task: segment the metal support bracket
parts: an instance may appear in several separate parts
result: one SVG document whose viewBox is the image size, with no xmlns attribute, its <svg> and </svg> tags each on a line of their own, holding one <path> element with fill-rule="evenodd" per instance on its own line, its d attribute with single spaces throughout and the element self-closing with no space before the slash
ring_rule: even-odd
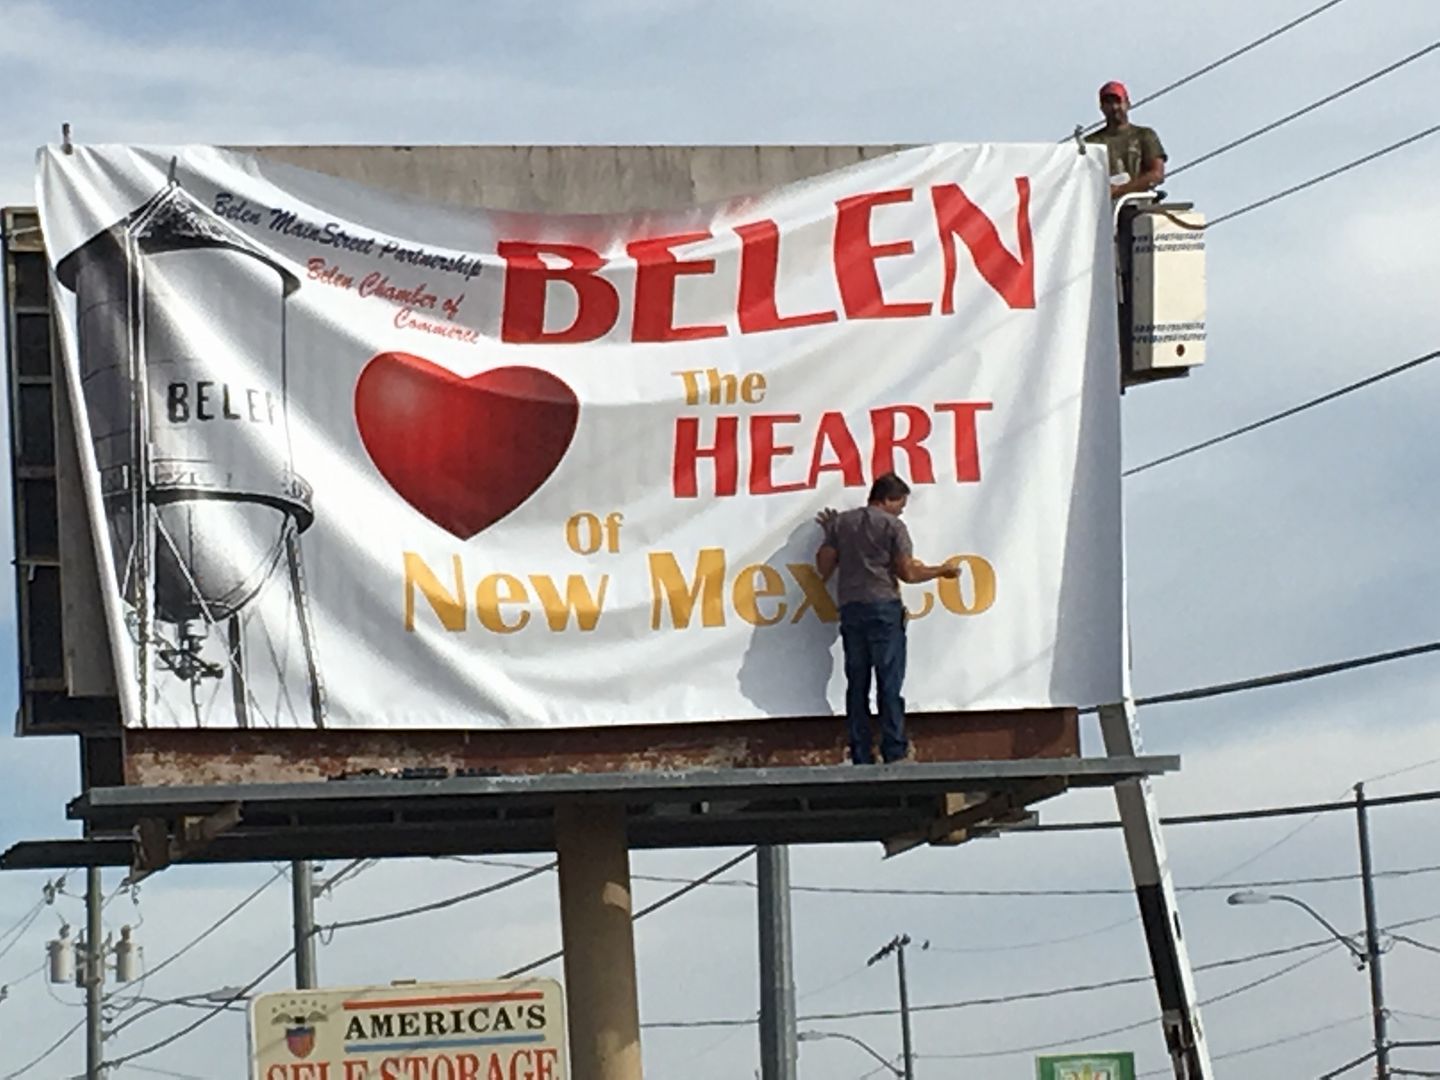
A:
<svg viewBox="0 0 1440 1080">
<path fill-rule="evenodd" d="M 175 862 L 183 861 L 207 847 L 214 839 L 237 826 L 242 818 L 241 803 L 229 802 L 207 815 L 183 815 L 178 820 L 175 834 L 171 835 L 169 822 L 162 818 L 142 818 L 134 828 L 131 872 L 127 880 L 131 884 L 138 883 L 150 874 L 164 869 Z"/>
<path fill-rule="evenodd" d="M 938 817 L 923 830 L 894 837 L 884 841 L 885 857 L 890 858 L 923 845 L 953 846 L 966 842 L 978 831 L 987 831 L 1000 824 L 1018 824 L 1030 815 L 1029 804 L 1061 794 L 1068 786 L 1064 778 L 1056 777 L 1036 781 L 999 794 L 953 793 L 940 797 Z"/>
</svg>

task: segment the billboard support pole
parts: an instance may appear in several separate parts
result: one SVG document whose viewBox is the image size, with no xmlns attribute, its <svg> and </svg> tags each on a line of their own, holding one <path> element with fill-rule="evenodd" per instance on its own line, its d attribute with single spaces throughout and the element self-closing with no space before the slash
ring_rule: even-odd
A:
<svg viewBox="0 0 1440 1080">
<path fill-rule="evenodd" d="M 574 1080 L 642 1080 L 642 1068 L 633 926 L 633 910 L 624 806 L 569 803 L 557 806 L 554 816 L 571 1062 Z"/>
<path fill-rule="evenodd" d="M 291 863 L 291 869 L 295 974 L 295 984 L 297 989 L 310 989 L 318 986 L 316 955 L 316 933 L 314 921 L 314 899 L 313 864 L 307 860 L 296 860 Z"/>
<path fill-rule="evenodd" d="M 797 1080 L 797 1042 L 788 848 L 781 845 L 761 845 L 756 851 L 759 938 L 760 1008 L 759 1030 L 762 1080 Z"/>
<path fill-rule="evenodd" d="M 1114 790 L 1161 1009 L 1164 1033 L 1176 1080 L 1213 1080 L 1214 1076 L 1200 1018 L 1191 966 L 1180 925 L 1179 910 L 1168 864 L 1157 804 L 1148 778 L 1117 782 Z M 1143 744 L 1132 700 L 1099 708 L 1099 720 L 1107 755 L 1139 755 Z"/>
</svg>

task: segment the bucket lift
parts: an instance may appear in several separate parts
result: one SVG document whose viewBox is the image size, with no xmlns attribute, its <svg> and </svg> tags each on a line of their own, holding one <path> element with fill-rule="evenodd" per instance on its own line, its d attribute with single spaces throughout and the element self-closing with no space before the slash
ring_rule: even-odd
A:
<svg viewBox="0 0 1440 1080">
<path fill-rule="evenodd" d="M 1204 362 L 1206 337 L 1205 272 L 1205 219 L 1188 203 L 1163 201 L 1163 192 L 1125 195 L 1115 205 L 1115 235 L 1121 353 L 1122 387 L 1185 376 Z"/>
<path fill-rule="evenodd" d="M 1129 386 L 1186 376 L 1205 360 L 1205 219 L 1189 203 L 1167 202 L 1163 192 L 1144 192 L 1122 196 L 1114 205 L 1117 286 L 1122 392 Z M 1148 778 L 1117 783 L 1116 799 L 1162 1014 L 1161 1023 L 1176 1080 L 1211 1080 L 1214 1076 L 1168 863 L 1158 808 Z M 1140 754 L 1144 747 L 1132 700 L 1099 708 L 1100 729 L 1107 755 Z"/>
</svg>

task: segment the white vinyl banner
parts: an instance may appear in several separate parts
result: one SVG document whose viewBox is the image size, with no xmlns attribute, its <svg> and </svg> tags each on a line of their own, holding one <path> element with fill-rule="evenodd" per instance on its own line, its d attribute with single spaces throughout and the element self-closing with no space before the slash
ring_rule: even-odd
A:
<svg viewBox="0 0 1440 1080">
<path fill-rule="evenodd" d="M 834 587 L 816 572 L 819 509 L 863 505 L 874 477 L 894 471 L 914 488 L 905 516 L 918 558 L 958 565 L 959 578 L 904 587 L 909 644 L 905 694 L 910 712 L 1094 705 L 1123 697 L 1118 361 L 1108 193 L 1103 152 L 1060 145 L 920 147 L 728 202 L 640 215 L 533 215 L 432 206 L 265 159 L 207 147 L 42 149 L 38 193 L 127 723 L 157 727 L 477 728 L 595 726 L 843 713 L 844 679 Z"/>
</svg>

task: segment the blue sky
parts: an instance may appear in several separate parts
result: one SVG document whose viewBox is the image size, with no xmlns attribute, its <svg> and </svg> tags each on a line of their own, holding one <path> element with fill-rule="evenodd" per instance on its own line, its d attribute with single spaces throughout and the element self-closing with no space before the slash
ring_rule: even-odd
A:
<svg viewBox="0 0 1440 1080">
<path fill-rule="evenodd" d="M 687 0 L 487 5 L 0 3 L 0 60 L 10 75 L 0 145 L 0 204 L 29 204 L 34 150 L 70 121 L 80 141 L 221 143 L 672 143 L 1004 141 L 1050 140 L 1095 117 L 1094 87 L 1117 76 L 1139 97 L 1314 6 L 1295 0 L 1220 0 L 1150 9 L 1127 21 L 1113 3 L 1019 0 L 1003 5 L 733 3 L 720 8 Z M 1140 694 L 1252 675 L 1434 639 L 1440 454 L 1432 433 L 1440 363 L 1263 431 L 1125 481 L 1135 679 Z M 1134 390 L 1124 398 L 1125 458 L 1131 465 L 1436 348 L 1438 136 L 1210 233 L 1209 364 L 1189 380 Z M 1440 743 L 1435 660 L 1421 659 L 1309 684 L 1145 712 L 1149 749 L 1183 754 L 1183 772 L 1157 785 L 1168 813 L 1340 797 L 1357 780 L 1413 769 L 1372 785 L 1378 794 L 1437 786 Z M 795 897 L 801 1013 L 891 1006 L 891 972 L 864 969 L 864 958 L 900 929 L 937 946 L 912 962 L 913 1001 L 942 1002 L 1145 973 L 1144 943 L 1130 898 L 886 899 L 803 894 Z M 1175 166 L 1436 40 L 1440 10 L 1432 0 L 1348 0 L 1291 33 L 1135 114 L 1159 129 Z M 1431 126 L 1440 83 L 1440 55 L 1433 55 L 1272 135 L 1187 173 L 1169 188 L 1215 216 Z M 323 946 L 320 969 L 327 982 L 490 975 L 549 951 L 558 940 L 553 883 L 545 877 L 471 905 Z M 934 888 L 1125 888 L 1129 879 L 1116 835 L 1011 837 L 882 863 L 875 849 L 796 850 L 797 883 Z M 740 887 L 701 890 L 640 925 L 642 1008 L 646 1020 L 748 1015 L 756 1008 L 753 892 Z M 1328 1025 L 1327 1031 L 1225 1061 L 1224 1077 L 1313 1076 L 1365 1050 L 1365 979 L 1336 953 L 1205 1012 L 1215 1054 Z M 1154 1013 L 1153 990 L 1140 986 L 1019 1006 L 924 1014 L 915 1029 L 923 1076 L 1027 1077 L 1032 1054 L 961 1065 L 927 1056 L 1012 1047 L 1113 1027 Z M 1305 819 L 1170 830 L 1172 866 L 1180 883 L 1210 882 L 1252 859 L 1235 880 L 1353 873 L 1354 821 L 1336 814 L 1294 829 Z M 153 961 L 168 955 L 273 872 L 263 867 L 169 870 L 120 901 Z M 62 809 L 77 788 L 70 742 L 0 739 L 0 841 L 71 834 Z M 246 981 L 288 945 L 287 896 L 280 884 L 144 991 L 160 997 Z M 1292 909 L 1225 907 L 1222 892 L 1185 892 L 1182 902 L 1193 957 L 1198 963 L 1308 940 L 1315 929 Z M 369 914 L 476 887 L 507 871 L 453 863 L 397 862 L 370 869 L 320 904 L 323 922 Z M 757 1060 L 753 1036 L 703 1030 L 646 1033 L 648 1075 L 703 1080 L 749 1078 Z M 0 1065 L 24 1062 L 78 1019 L 75 990 L 29 979 L 0 1002 Z M 229 1016 L 141 1063 L 211 1080 L 243 1077 L 243 1024 Z M 1424 805 L 1375 813 L 1376 865 L 1390 869 L 1433 863 L 1437 811 Z M 1399 943 L 1386 959 L 1393 1008 L 1433 1013 L 1440 958 Z M 1432 875 L 1382 881 L 1382 921 L 1439 915 Z M 74 924 L 81 908 L 62 898 L 0 962 L 0 983 L 33 970 L 62 913 Z M 854 1046 L 805 1043 L 801 1075 L 849 1080 L 869 1067 Z M 1293 887 L 1347 930 L 1360 925 L 1358 886 L 1346 883 Z M 728 852 L 638 855 L 637 872 L 678 876 L 706 871 Z M 0 878 L 0 931 L 37 900 L 43 875 Z M 114 1045 L 131 1051 L 179 1026 L 174 1008 L 132 1026 Z M 1202 994 L 1223 991 L 1283 966 L 1277 960 L 1200 976 Z M 899 1048 L 893 1020 L 831 1022 L 890 1054 Z M 1157 1026 L 1104 1041 L 1136 1049 L 1144 1071 L 1164 1063 Z M 1107 816 L 1107 796 L 1086 793 L 1051 803 L 1050 819 Z M 81 1067 L 77 1039 L 30 1076 L 69 1076 Z M 1396 1037 L 1440 1038 L 1440 1023 L 1397 1015 Z M 642 904 L 669 886 L 640 882 Z"/>
</svg>

